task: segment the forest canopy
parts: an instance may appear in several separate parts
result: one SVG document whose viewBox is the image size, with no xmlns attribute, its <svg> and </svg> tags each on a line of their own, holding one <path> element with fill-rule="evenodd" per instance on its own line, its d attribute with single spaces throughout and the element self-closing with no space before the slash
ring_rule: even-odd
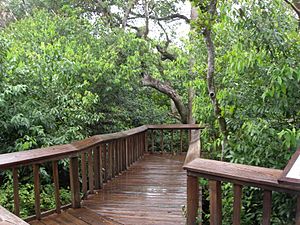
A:
<svg viewBox="0 0 300 225">
<path fill-rule="evenodd" d="M 199 123 L 207 126 L 201 136 L 203 157 L 282 169 L 300 144 L 300 64 L 299 2 L 279 0 L 253 1 L 245 0 L 237 1 L 192 1 L 191 14 L 182 14 L 181 7 L 189 8 L 191 4 L 183 0 L 151 1 L 78 1 L 5 0 L 0 3 L 1 28 L 0 35 L 0 153 L 19 151 L 65 143 L 85 138 L 94 134 L 117 131 L 145 124 L 158 123 Z M 288 212 L 291 198 L 283 204 L 287 209 L 283 210 L 282 203 L 286 196 L 278 195 L 274 213 L 274 223 L 280 224 L 284 221 L 291 221 L 293 217 Z M 183 24 L 190 28 L 189 35 L 179 40 L 176 30 Z M 255 206 L 245 211 L 250 221 L 256 215 Z M 249 189 L 247 201 L 258 201 L 252 194 L 258 191 Z M 212 14 L 214 2 L 216 8 Z"/>
</svg>

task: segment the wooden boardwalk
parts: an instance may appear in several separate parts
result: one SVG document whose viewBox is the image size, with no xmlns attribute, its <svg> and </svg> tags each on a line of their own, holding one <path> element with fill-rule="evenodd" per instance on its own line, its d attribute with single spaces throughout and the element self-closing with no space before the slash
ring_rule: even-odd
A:
<svg viewBox="0 0 300 225">
<path fill-rule="evenodd" d="M 166 154 L 162 155 L 152 154 L 154 155 L 145 155 L 143 159 L 133 164 L 129 170 L 124 172 L 116 178 L 104 185 L 104 188 L 95 192 L 95 194 L 89 195 L 87 199 L 83 201 L 81 209 L 70 209 L 58 215 L 56 214 L 46 217 L 39 221 L 32 221 L 30 224 L 40 225 L 51 224 L 55 225 L 60 224 L 76 224 L 80 225 L 93 224 L 113 224 L 136 225 L 162 225 L 185 224 L 185 220 L 182 209 L 186 202 L 186 173 L 182 168 L 184 156 L 171 156 Z"/>
</svg>

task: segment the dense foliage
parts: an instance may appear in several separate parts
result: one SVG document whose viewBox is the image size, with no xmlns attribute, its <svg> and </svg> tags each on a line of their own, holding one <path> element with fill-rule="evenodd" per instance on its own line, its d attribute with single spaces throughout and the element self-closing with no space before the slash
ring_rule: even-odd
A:
<svg viewBox="0 0 300 225">
<path fill-rule="evenodd" d="M 181 40 L 179 46 L 170 42 L 176 31 L 169 27 L 170 33 L 163 29 L 159 37 L 150 39 L 147 35 L 147 25 L 137 28 L 135 23 L 128 23 L 128 29 L 123 29 L 119 11 L 125 11 L 132 6 L 120 1 L 106 1 L 97 8 L 90 1 L 55 1 L 27 1 L 26 5 L 15 0 L 7 2 L 7 6 L 15 17 L 0 32 L 0 153 L 24 150 L 57 144 L 67 143 L 93 134 L 120 130 L 148 123 L 170 123 L 180 120 L 190 102 L 190 92 L 192 88 L 196 92 L 192 106 L 193 116 L 197 123 L 207 124 L 207 129 L 202 133 L 203 157 L 223 159 L 228 161 L 282 169 L 299 144 L 300 136 L 300 38 L 297 21 L 293 12 L 285 2 L 280 0 L 254 1 L 245 0 L 237 1 L 218 1 L 217 12 L 213 17 L 206 11 L 211 0 L 192 1 L 198 12 L 198 19 L 191 22 L 192 30 L 187 40 Z M 205 29 L 210 29 L 215 47 L 215 72 L 214 83 L 220 108 L 220 116 L 225 118 L 227 129 L 225 139 L 208 93 L 207 72 L 207 51 L 203 34 Z M 250 188 L 244 190 L 243 215 L 243 224 L 259 224 L 261 216 L 261 193 L 258 189 Z M 287 224 L 294 219 L 293 199 L 288 196 L 276 193 L 273 197 L 273 224 Z M 140 17 L 147 22 L 147 13 L 156 18 L 165 18 L 178 10 L 178 4 L 185 1 L 150 1 L 151 11 L 146 13 L 143 5 L 137 5 L 136 18 Z M 231 185 L 224 184 L 224 216 L 226 224 L 231 224 Z M 168 87 L 179 98 L 175 98 L 151 84 L 154 89 L 142 87 L 145 83 L 145 74 L 161 86 Z M 12 185 L 10 175 L 6 174 L 6 186 Z M 163 27 L 162 20 L 156 20 L 156 27 Z M 182 104 L 182 113 L 175 103 Z M 1 198 L 5 205 L 10 199 Z M 120 9 L 109 12 L 112 7 Z M 225 146 L 225 151 L 221 152 L 222 146 Z M 177 107 L 174 114 L 174 102 Z M 24 17 L 22 10 L 27 12 Z"/>
</svg>

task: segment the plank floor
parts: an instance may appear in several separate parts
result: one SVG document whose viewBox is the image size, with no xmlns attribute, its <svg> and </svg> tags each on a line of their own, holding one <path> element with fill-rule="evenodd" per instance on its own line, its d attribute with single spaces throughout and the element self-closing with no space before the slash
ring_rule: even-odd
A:
<svg viewBox="0 0 300 225">
<path fill-rule="evenodd" d="M 164 225 L 185 224 L 185 219 L 182 212 L 182 208 L 186 203 L 186 173 L 182 168 L 184 156 L 171 156 L 166 154 L 162 155 L 152 154 L 154 155 L 145 155 L 143 159 L 134 164 L 126 171 L 113 180 L 104 185 L 103 189 L 97 191 L 82 202 L 83 209 L 70 209 L 58 215 L 57 214 L 49 216 L 39 221 L 34 221 L 30 224 L 40 225 L 51 224 L 55 225 L 60 224 L 76 224 L 80 225 L 91 224 L 113 224 L 136 225 Z"/>
</svg>

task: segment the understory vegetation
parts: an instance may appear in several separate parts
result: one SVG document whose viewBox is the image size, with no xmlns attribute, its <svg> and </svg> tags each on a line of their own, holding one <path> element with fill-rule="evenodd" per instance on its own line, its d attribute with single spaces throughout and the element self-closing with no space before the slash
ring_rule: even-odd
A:
<svg viewBox="0 0 300 225">
<path fill-rule="evenodd" d="M 114 132 L 146 124 L 179 123 L 197 123 L 207 126 L 201 135 L 202 157 L 244 164 L 283 169 L 299 145 L 300 134 L 300 44 L 299 5 L 297 1 L 269 0 L 191 1 L 192 7 L 184 0 L 151 1 L 146 0 L 118 1 L 73 1 L 7 0 L 0 4 L 1 27 L 0 32 L 0 154 L 68 143 L 97 134 Z M 245 188 L 243 195 L 242 224 L 259 224 L 262 216 L 262 191 L 255 188 Z M 295 199 L 285 194 L 273 193 L 272 224 L 292 224 L 295 217 Z M 21 216 L 25 217 L 34 214 L 33 188 L 30 168 L 24 168 L 20 173 Z M 0 204 L 9 209 L 13 208 L 12 172 L 6 171 L 0 174 L 1 179 Z M 42 170 L 42 209 L 54 208 L 50 175 L 47 171 Z M 223 212 L 224 224 L 231 224 L 232 202 L 232 185 L 223 184 Z M 62 184 L 62 204 L 70 203 L 69 186 Z M 64 173 L 69 162 L 60 162 L 60 175 L 67 177 Z M 192 8 L 192 15 L 181 15 L 181 7 Z M 181 38 L 177 29 L 182 26 L 190 32 Z M 204 225 L 209 217 L 208 209 L 204 209 Z M 207 181 L 201 180 L 203 187 L 207 186 Z M 204 192 L 204 202 L 209 193 Z"/>
</svg>

